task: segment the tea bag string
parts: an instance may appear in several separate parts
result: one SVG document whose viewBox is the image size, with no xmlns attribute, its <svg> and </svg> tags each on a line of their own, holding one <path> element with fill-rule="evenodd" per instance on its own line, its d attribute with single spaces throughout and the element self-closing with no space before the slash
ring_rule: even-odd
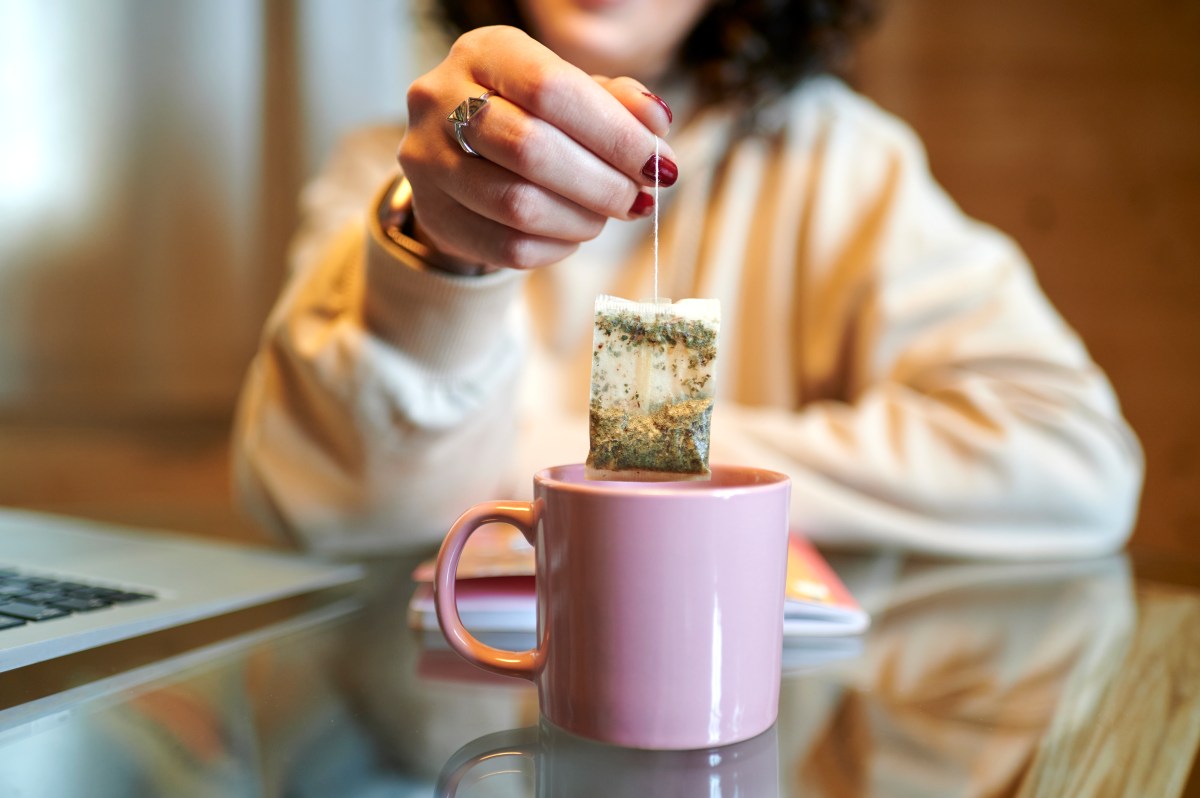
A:
<svg viewBox="0 0 1200 798">
<path fill-rule="evenodd" d="M 659 302 L 659 196 L 660 182 L 659 175 L 660 153 L 660 138 L 655 135 L 654 181 L 653 243 L 654 299 L 656 306 Z"/>
</svg>

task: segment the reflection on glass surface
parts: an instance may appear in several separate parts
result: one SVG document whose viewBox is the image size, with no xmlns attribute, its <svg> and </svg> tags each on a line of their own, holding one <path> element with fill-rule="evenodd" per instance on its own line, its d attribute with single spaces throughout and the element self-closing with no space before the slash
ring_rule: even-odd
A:
<svg viewBox="0 0 1200 798">
<path fill-rule="evenodd" d="M 12 707 L 0 714 L 0 795 L 63 796 L 272 795 L 304 768 L 319 736 L 338 725 L 351 732 L 340 691 L 331 678 L 337 635 L 358 603 L 342 602 L 129 671 L 113 674 L 77 674 L 81 685 L 32 704 Z"/>
<path fill-rule="evenodd" d="M 835 565 L 874 616 L 869 635 L 834 656 L 805 657 L 784 677 L 779 720 L 759 758 L 711 760 L 709 753 L 689 752 L 672 756 L 615 749 L 538 729 L 536 695 L 527 683 L 474 671 L 410 633 L 404 620 L 412 562 L 376 563 L 366 606 L 351 616 L 287 628 L 237 646 L 219 648 L 105 695 L 67 700 L 14 724 L 0 715 L 0 795 L 431 796 L 440 776 L 487 745 L 527 744 L 528 757 L 498 762 L 493 776 L 465 775 L 458 795 L 533 796 L 550 784 L 562 795 L 669 795 L 619 778 L 688 782 L 680 767 L 700 780 L 692 794 L 742 795 L 711 775 L 745 769 L 772 796 L 996 795 L 1013 793 L 1067 692 L 1081 724 L 1120 665 L 1135 622 L 1130 577 L 1124 557 L 1056 564 L 917 563 L 883 555 L 833 558 Z M 605 793 L 586 792 L 594 783 L 609 788 Z"/>
<path fill-rule="evenodd" d="M 467 744 L 448 760 L 440 775 L 434 798 L 468 798 L 535 795 L 539 798 L 611 798 L 615 796 L 704 796 L 708 798 L 779 798 L 778 743 L 774 727 L 752 739 L 719 748 L 684 751 L 653 751 L 624 748 L 586 740 L 557 728 L 543 719 L 538 726 L 489 734 Z"/>
<path fill-rule="evenodd" d="M 835 564 L 872 611 L 874 624 L 856 657 L 833 656 L 796 667 L 784 678 L 778 734 L 783 796 L 991 795 L 1011 793 L 1023 774 L 1051 720 L 1068 682 L 1086 685 L 1095 699 L 1119 666 L 1135 620 L 1129 569 L 1124 556 L 1064 563 L 957 563 L 906 561 L 897 557 L 835 557 Z M 496 795 L 535 795 L 533 783 L 520 792 L 500 792 Z"/>
<path fill-rule="evenodd" d="M 1062 563 L 902 563 L 895 580 L 872 607 L 873 623 L 862 659 L 832 678 L 785 680 L 781 697 L 780 741 L 787 794 L 804 796 L 923 795 L 977 796 L 1010 794 L 1021 778 L 1051 720 L 1068 682 L 1086 685 L 1094 700 L 1118 668 L 1135 622 L 1129 567 L 1123 555 L 1093 560 Z"/>
</svg>

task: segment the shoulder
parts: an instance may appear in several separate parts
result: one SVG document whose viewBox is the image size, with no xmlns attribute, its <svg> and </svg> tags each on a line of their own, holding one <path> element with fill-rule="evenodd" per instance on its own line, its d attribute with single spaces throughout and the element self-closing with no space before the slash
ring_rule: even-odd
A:
<svg viewBox="0 0 1200 798">
<path fill-rule="evenodd" d="M 901 119 L 850 87 L 843 80 L 823 74 L 807 79 L 766 110 L 769 121 L 792 147 L 817 148 L 825 158 L 840 160 L 847 159 L 849 164 L 878 163 L 881 159 L 894 164 L 907 162 L 924 167 L 926 159 L 923 145 L 914 130 Z"/>
</svg>

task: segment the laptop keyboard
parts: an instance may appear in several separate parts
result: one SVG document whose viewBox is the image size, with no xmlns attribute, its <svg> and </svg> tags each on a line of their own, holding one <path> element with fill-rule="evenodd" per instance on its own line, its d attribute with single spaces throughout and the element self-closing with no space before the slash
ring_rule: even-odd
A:
<svg viewBox="0 0 1200 798">
<path fill-rule="evenodd" d="M 136 592 L 75 581 L 62 580 L 46 576 L 24 573 L 14 568 L 0 566 L 0 630 L 22 626 L 29 622 L 38 622 L 82 612 L 88 612 L 120 604 L 149 600 L 157 597 L 152 593 Z"/>
</svg>

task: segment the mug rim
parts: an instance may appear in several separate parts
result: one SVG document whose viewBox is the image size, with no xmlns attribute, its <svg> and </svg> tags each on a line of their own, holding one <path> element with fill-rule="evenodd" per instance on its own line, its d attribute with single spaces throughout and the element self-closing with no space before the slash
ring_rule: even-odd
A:
<svg viewBox="0 0 1200 798">
<path fill-rule="evenodd" d="M 631 497 L 661 498 L 666 497 L 693 498 L 699 495 L 724 497 L 769 492 L 790 484 L 790 477 L 780 472 L 758 467 L 733 464 L 710 464 L 710 470 L 715 474 L 753 473 L 759 476 L 759 481 L 743 484 L 714 484 L 713 480 L 645 481 L 590 480 L 582 477 L 586 467 L 581 463 L 571 463 L 539 469 L 534 475 L 534 483 L 569 493 L 600 495 L 611 495 L 616 492 Z M 563 479 L 564 473 L 569 470 L 580 476 L 577 480 Z M 629 486 L 637 486 L 629 491 Z"/>
</svg>

